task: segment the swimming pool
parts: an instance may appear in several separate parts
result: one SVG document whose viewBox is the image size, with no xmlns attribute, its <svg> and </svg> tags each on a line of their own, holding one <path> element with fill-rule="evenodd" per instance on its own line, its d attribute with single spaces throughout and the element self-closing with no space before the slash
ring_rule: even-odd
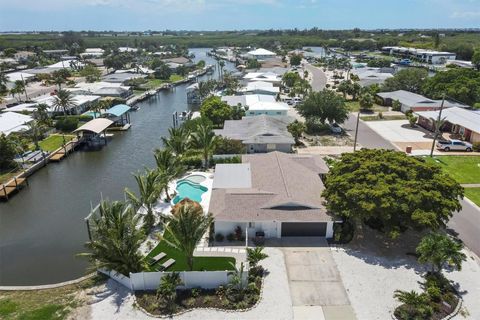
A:
<svg viewBox="0 0 480 320">
<path fill-rule="evenodd" d="M 192 200 L 200 203 L 202 199 L 202 194 L 208 190 L 207 188 L 191 181 L 185 179 L 177 181 L 177 188 L 176 186 L 177 196 L 172 200 L 173 204 L 177 203 L 185 198 L 188 198 Z"/>
<path fill-rule="evenodd" d="M 202 175 L 197 174 L 193 174 L 182 180 L 184 180 L 189 181 L 194 183 L 199 184 L 205 181 L 207 178 Z"/>
</svg>

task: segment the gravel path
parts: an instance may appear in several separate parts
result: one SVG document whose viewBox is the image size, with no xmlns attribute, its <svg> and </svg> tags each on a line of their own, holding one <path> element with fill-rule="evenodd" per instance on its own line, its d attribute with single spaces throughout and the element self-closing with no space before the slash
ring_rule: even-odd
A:
<svg viewBox="0 0 480 320">
<path fill-rule="evenodd" d="M 195 310 L 173 318 L 174 319 L 207 319 L 212 320 L 219 319 L 245 319 L 288 320 L 293 319 L 293 312 L 285 264 L 282 252 L 278 249 L 272 248 L 265 248 L 265 252 L 270 256 L 263 263 L 264 267 L 269 271 L 269 275 L 266 277 L 264 285 L 263 298 L 259 305 L 251 311 L 245 312 L 229 312 L 200 310 Z M 133 305 L 133 297 L 129 291 L 120 285 L 110 280 L 105 287 L 100 289 L 93 297 L 94 301 L 89 308 L 84 310 L 84 314 L 89 316 L 84 319 L 105 319 L 126 320 L 134 319 L 139 320 L 148 319 L 152 319 L 137 309 Z"/>
<path fill-rule="evenodd" d="M 394 310 L 399 304 L 393 297 L 394 291 L 398 289 L 408 291 L 413 290 L 420 291 L 419 281 L 423 281 L 421 275 L 425 269 L 417 264 L 414 258 L 397 259 L 382 258 L 360 251 L 333 248 L 332 253 L 336 262 L 351 303 L 359 320 L 390 319 Z M 445 272 L 446 277 L 458 283 L 460 291 L 463 292 L 464 305 L 470 315 L 465 318 L 470 319 L 480 319 L 480 272 L 480 264 L 470 257 L 464 264 L 461 272 Z M 454 319 L 466 319 L 459 315 Z"/>
</svg>

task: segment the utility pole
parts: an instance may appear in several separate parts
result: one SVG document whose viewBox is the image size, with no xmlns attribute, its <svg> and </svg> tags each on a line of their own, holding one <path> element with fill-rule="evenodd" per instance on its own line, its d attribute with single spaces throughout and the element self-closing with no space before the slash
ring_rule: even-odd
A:
<svg viewBox="0 0 480 320">
<path fill-rule="evenodd" d="M 431 159 L 433 157 L 433 153 L 435 146 L 437 138 L 438 133 L 440 130 L 440 128 L 436 128 L 436 125 L 440 123 L 442 113 L 446 96 L 444 92 L 442 99 L 442 102 L 440 108 L 438 117 L 437 122 L 435 125 L 435 129 L 434 138 L 432 144 L 430 155 Z"/>
<path fill-rule="evenodd" d="M 358 131 L 360 116 L 360 108 L 357 115 L 356 127 L 355 132 L 354 144 L 354 148 L 353 150 L 355 153 L 357 144 Z"/>
</svg>

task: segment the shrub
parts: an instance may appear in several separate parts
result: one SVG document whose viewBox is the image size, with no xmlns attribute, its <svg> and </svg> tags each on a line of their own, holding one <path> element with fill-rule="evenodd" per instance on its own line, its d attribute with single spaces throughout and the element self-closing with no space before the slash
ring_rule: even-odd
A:
<svg viewBox="0 0 480 320">
<path fill-rule="evenodd" d="M 226 238 L 227 238 L 228 241 L 231 242 L 235 240 L 235 235 L 233 233 L 229 233 Z"/>
<path fill-rule="evenodd" d="M 353 238 L 354 232 L 354 224 L 350 222 L 346 221 L 342 223 L 335 223 L 333 227 L 334 233 L 334 241 L 338 243 L 346 243 L 350 242 Z"/>
<path fill-rule="evenodd" d="M 442 294 L 440 288 L 439 288 L 435 286 L 430 286 L 432 287 L 427 288 L 427 293 L 431 300 L 437 302 L 439 302 L 441 299 Z"/>
<path fill-rule="evenodd" d="M 381 112 L 378 113 L 378 118 L 381 119 L 383 119 L 383 113 Z"/>
<path fill-rule="evenodd" d="M 184 166 L 191 168 L 201 168 L 202 166 L 202 157 L 197 155 L 193 155 L 195 156 L 187 156 L 182 158 L 181 161 Z"/>
<path fill-rule="evenodd" d="M 66 119 L 61 119 L 56 121 L 55 128 L 58 130 L 65 132 L 70 132 L 74 130 L 78 127 L 79 121 L 77 118 L 64 118 Z"/>
<path fill-rule="evenodd" d="M 224 239 L 224 235 L 220 233 L 217 233 L 215 236 L 215 241 L 220 242 L 222 242 Z"/>
<path fill-rule="evenodd" d="M 203 298 L 203 302 L 207 307 L 214 302 L 214 298 L 211 296 L 206 296 Z"/>
<path fill-rule="evenodd" d="M 480 152 L 480 142 L 477 142 L 473 143 L 473 150 L 477 152 Z"/>
<path fill-rule="evenodd" d="M 227 158 L 223 158 L 213 159 L 212 162 L 213 165 L 217 164 L 234 163 L 242 163 L 241 156 L 235 156 L 233 157 Z"/>
<path fill-rule="evenodd" d="M 226 288 L 224 286 L 220 286 L 216 289 L 215 294 L 221 299 L 225 296 L 226 292 Z"/>
<path fill-rule="evenodd" d="M 192 288 L 190 293 L 193 298 L 195 298 L 199 297 L 200 293 L 201 293 L 201 289 L 199 288 Z"/>
<path fill-rule="evenodd" d="M 242 229 L 240 226 L 237 226 L 234 231 L 235 233 L 235 240 L 240 241 L 241 241 L 243 236 Z"/>
</svg>

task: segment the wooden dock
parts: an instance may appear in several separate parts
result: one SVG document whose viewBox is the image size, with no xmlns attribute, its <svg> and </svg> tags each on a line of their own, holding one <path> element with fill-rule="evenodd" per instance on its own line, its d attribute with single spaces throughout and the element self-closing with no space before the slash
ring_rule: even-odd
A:
<svg viewBox="0 0 480 320">
<path fill-rule="evenodd" d="M 65 146 L 60 148 L 53 152 L 49 158 L 50 161 L 57 162 L 61 161 L 64 158 L 70 153 L 74 151 L 74 149 L 78 143 L 78 140 L 74 139 L 66 144 Z"/>
<path fill-rule="evenodd" d="M 11 195 L 15 192 L 21 189 L 26 183 L 28 186 L 28 182 L 26 178 L 20 176 L 24 175 L 22 174 L 16 177 L 15 177 L 5 184 L 1 184 L 0 187 L 0 199 L 4 199 L 8 200 Z"/>
</svg>

